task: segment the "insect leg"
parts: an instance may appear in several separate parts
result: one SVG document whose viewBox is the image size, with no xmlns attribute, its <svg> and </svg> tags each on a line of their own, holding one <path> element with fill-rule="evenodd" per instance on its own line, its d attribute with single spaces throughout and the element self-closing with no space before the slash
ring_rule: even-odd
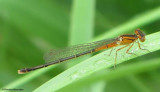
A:
<svg viewBox="0 0 160 92">
<path fill-rule="evenodd" d="M 117 55 L 118 51 L 130 45 L 128 44 L 129 45 L 125 45 L 125 46 L 120 48 L 116 50 L 116 54 L 115 58 L 114 69 L 116 65 Z"/>
<path fill-rule="evenodd" d="M 129 50 L 133 47 L 134 43 L 133 41 L 133 44 L 127 49 L 126 53 L 129 54 L 133 54 L 137 56 L 139 56 L 134 53 L 129 52 Z"/>
<path fill-rule="evenodd" d="M 140 41 L 137 41 L 139 48 L 139 49 L 149 51 L 147 52 L 151 52 L 147 49 L 140 48 L 142 47 L 139 45 L 142 45 L 138 42 Z"/>
<path fill-rule="evenodd" d="M 108 56 L 110 56 L 114 48 L 112 48 Z"/>
</svg>

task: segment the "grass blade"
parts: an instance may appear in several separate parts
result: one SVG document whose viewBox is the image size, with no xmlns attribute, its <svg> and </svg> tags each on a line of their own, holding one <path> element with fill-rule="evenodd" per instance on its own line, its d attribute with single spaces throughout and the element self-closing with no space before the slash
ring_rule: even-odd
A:
<svg viewBox="0 0 160 92">
<path fill-rule="evenodd" d="M 119 34 L 128 32 L 134 30 L 138 28 L 140 28 L 145 25 L 149 24 L 155 21 L 160 20 L 160 15 L 159 17 L 160 13 L 160 7 L 158 7 L 150 11 L 145 12 L 141 14 L 137 14 L 139 15 L 133 17 L 133 18 L 129 20 L 125 23 L 122 23 L 122 25 L 118 25 L 120 26 L 114 28 L 99 36 L 95 39 L 93 40 L 100 40 L 106 38 L 108 38 L 119 35 Z"/>
<path fill-rule="evenodd" d="M 56 91 L 70 84 L 75 81 L 87 76 L 93 73 L 103 69 L 108 68 L 114 65 L 114 60 L 115 54 L 112 54 L 110 57 L 106 56 L 109 52 L 109 50 L 107 50 L 103 52 L 88 59 L 74 66 L 67 70 L 55 77 L 50 80 L 35 90 L 34 92 L 41 92 L 45 91 L 50 92 Z M 160 32 L 157 32 L 150 35 L 147 35 L 146 38 L 147 40 L 142 44 L 146 46 L 145 50 L 146 49 L 148 49 L 152 52 L 160 49 Z M 138 49 L 138 46 L 134 45 L 132 49 L 132 52 L 138 55 L 138 56 L 127 54 L 125 54 L 126 48 L 120 51 L 119 50 L 119 55 L 117 60 L 117 64 L 121 63 L 130 59 L 137 58 L 135 57 L 141 56 L 150 52 L 146 51 L 143 51 Z M 125 55 L 123 56 L 124 53 Z"/>
</svg>

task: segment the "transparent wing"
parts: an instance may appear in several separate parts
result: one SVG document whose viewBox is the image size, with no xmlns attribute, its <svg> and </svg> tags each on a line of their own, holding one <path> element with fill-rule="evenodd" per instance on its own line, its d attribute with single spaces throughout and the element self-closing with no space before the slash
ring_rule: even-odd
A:
<svg viewBox="0 0 160 92">
<path fill-rule="evenodd" d="M 97 48 L 110 43 L 116 40 L 114 39 L 105 39 L 107 40 L 102 40 L 94 42 L 83 44 L 73 46 L 64 48 L 62 49 L 55 49 L 55 50 L 53 49 L 51 50 L 46 53 L 45 52 L 44 59 L 46 63 L 53 62 L 62 58 L 64 58 L 79 54 L 80 54 L 84 52 L 90 51 Z"/>
</svg>

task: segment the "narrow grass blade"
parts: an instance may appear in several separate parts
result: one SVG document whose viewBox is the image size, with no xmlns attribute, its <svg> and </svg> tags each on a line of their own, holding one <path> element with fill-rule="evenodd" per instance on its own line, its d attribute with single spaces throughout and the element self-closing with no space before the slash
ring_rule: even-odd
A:
<svg viewBox="0 0 160 92">
<path fill-rule="evenodd" d="M 35 90 L 34 92 L 44 92 L 42 91 L 52 92 L 60 89 L 72 83 L 73 82 L 89 75 L 100 70 L 114 66 L 114 60 L 115 54 L 110 55 L 112 56 L 107 56 L 107 54 L 111 51 L 107 50 L 103 52 L 88 59 L 74 66 L 60 74 L 47 82 Z M 146 38 L 147 40 L 142 44 L 145 45 L 145 49 L 147 49 L 151 51 L 152 52 L 160 49 L 160 32 L 157 32 L 150 35 L 147 35 Z M 117 60 L 117 64 L 121 63 L 130 59 L 137 58 L 135 57 L 141 56 L 145 54 L 149 53 L 151 52 L 140 50 L 139 50 L 137 45 L 134 45 L 131 51 L 132 52 L 139 56 L 137 56 L 129 54 L 126 54 L 126 49 L 121 50 L 118 55 L 119 55 Z"/>
</svg>

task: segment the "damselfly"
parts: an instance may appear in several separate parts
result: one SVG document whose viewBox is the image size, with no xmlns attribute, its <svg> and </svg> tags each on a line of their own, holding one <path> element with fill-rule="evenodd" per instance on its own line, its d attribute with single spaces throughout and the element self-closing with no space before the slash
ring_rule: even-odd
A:
<svg viewBox="0 0 160 92">
<path fill-rule="evenodd" d="M 26 68 L 18 70 L 18 73 L 21 74 L 22 74 L 32 71 L 42 68 L 52 65 L 57 64 L 61 62 L 75 58 L 91 53 L 99 51 L 105 49 L 112 48 L 117 46 L 124 45 L 124 46 L 116 50 L 115 60 L 115 64 L 116 66 L 117 52 L 120 50 L 127 47 L 128 47 L 127 51 L 125 52 L 129 54 L 133 54 L 134 53 L 129 53 L 129 51 L 132 47 L 135 41 L 136 42 L 137 42 L 140 49 L 142 49 L 140 45 L 139 41 L 144 42 L 145 40 L 145 36 L 143 32 L 139 29 L 136 29 L 135 32 L 135 34 L 129 34 L 121 35 L 118 37 L 114 39 L 107 39 L 94 42 L 83 44 L 78 45 L 65 48 L 57 50 L 52 50 L 45 54 L 44 57 L 44 58 L 47 63 L 42 65 L 37 66 L 29 68 Z M 143 50 L 145 50 L 144 48 Z"/>
</svg>

